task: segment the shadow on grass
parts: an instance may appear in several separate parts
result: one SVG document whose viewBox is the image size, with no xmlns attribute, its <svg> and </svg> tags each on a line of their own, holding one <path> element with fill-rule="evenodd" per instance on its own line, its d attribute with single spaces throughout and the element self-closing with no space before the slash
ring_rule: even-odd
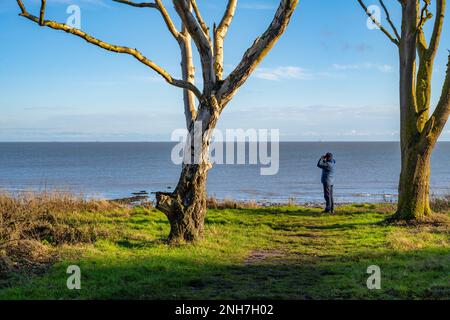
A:
<svg viewBox="0 0 450 320">
<path fill-rule="evenodd" d="M 139 241 L 126 239 L 117 241 L 114 243 L 118 246 L 122 248 L 133 249 L 149 248 L 163 244 L 167 244 L 167 238 L 158 238 L 160 239 L 151 240 Z"/>
<path fill-rule="evenodd" d="M 368 257 L 362 256 L 358 257 L 338 256 L 333 259 L 314 259 L 315 262 L 274 260 L 248 264 L 237 263 L 232 265 L 218 261 L 200 261 L 194 257 L 176 257 L 160 256 L 109 261 L 100 258 L 76 262 L 82 269 L 82 289 L 70 291 L 66 287 L 66 264 L 56 264 L 50 273 L 41 277 L 36 277 L 16 287 L 0 289 L 0 299 L 177 299 L 418 299 L 450 299 L 450 283 L 448 279 L 450 253 L 442 249 L 424 249 L 404 253 L 386 254 Z M 366 288 L 367 267 L 374 264 L 380 266 L 382 274 L 382 290 L 370 290 Z"/>
<path fill-rule="evenodd" d="M 305 228 L 312 230 L 335 230 L 340 229 L 344 230 L 355 229 L 362 226 L 367 226 L 371 225 L 374 226 L 378 224 L 378 222 L 365 222 L 361 223 L 340 223 L 328 225 L 305 225 Z"/>
<path fill-rule="evenodd" d="M 239 209 L 239 215 L 254 216 L 271 216 L 276 215 L 299 216 L 315 216 L 326 215 L 321 213 L 320 214 L 321 209 L 307 208 L 297 208 L 293 209 L 293 207 L 288 208 L 278 207 L 261 207 L 263 208 L 249 209 Z"/>
<path fill-rule="evenodd" d="M 372 205 L 360 205 L 362 206 L 353 205 L 353 207 L 345 208 L 337 207 L 335 214 L 325 213 L 324 214 L 323 209 L 317 208 L 295 207 L 265 207 L 253 209 L 239 209 L 236 215 L 255 216 L 281 216 L 279 215 L 298 217 L 322 217 L 356 215 L 370 215 L 374 214 L 389 215 L 393 214 L 393 212 L 381 212 L 376 210 L 376 206 Z M 223 210 L 215 209 L 214 211 L 219 213 Z M 224 209 L 224 211 L 231 210 L 232 213 L 234 209 Z M 365 210 L 361 210 L 358 208 L 365 208 Z"/>
</svg>

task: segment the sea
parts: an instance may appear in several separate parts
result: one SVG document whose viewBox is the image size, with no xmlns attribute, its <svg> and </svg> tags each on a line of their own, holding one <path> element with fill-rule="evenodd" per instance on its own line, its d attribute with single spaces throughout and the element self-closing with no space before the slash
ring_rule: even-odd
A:
<svg viewBox="0 0 450 320">
<path fill-rule="evenodd" d="M 336 159 L 335 201 L 341 203 L 384 202 L 395 202 L 397 197 L 397 186 L 400 169 L 400 147 L 398 142 L 280 142 L 278 157 L 274 152 L 272 161 L 278 161 L 275 174 L 262 176 L 261 169 L 269 165 L 260 163 L 250 163 L 249 148 L 245 148 L 247 160 L 242 164 L 230 163 L 216 164 L 209 173 L 207 187 L 208 194 L 219 199 L 249 200 L 265 203 L 281 203 L 289 201 L 300 203 L 319 203 L 323 201 L 322 186 L 320 182 L 321 170 L 315 166 L 320 156 L 331 151 Z M 88 197 L 112 199 L 128 197 L 134 192 L 145 191 L 152 196 L 155 191 L 171 191 L 176 185 L 181 169 L 180 165 L 173 162 L 173 150 L 176 144 L 171 142 L 126 142 L 58 143 L 0 143 L 0 189 L 9 192 L 63 190 Z M 450 194 L 450 142 L 439 142 L 433 153 L 431 164 L 431 193 L 436 196 Z"/>
</svg>

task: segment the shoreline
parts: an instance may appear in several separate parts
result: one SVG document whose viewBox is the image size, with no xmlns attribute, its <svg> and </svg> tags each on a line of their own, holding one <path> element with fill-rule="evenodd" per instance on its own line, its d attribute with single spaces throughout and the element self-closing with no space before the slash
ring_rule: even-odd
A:
<svg viewBox="0 0 450 320">
<path fill-rule="evenodd" d="M 240 200 L 229 198 L 218 198 L 209 196 L 207 199 L 207 205 L 210 207 L 255 207 L 262 207 L 260 208 L 270 207 L 299 206 L 309 208 L 322 208 L 326 201 L 296 201 L 296 199 L 286 199 L 285 201 L 273 200 L 275 201 L 267 200 L 256 200 L 252 199 Z M 127 205 L 137 206 L 150 204 L 154 206 L 155 202 L 148 194 L 133 194 L 133 195 L 129 197 L 118 198 L 114 199 L 101 199 L 110 202 L 115 202 Z M 353 201 L 336 201 L 334 206 L 359 205 L 396 204 L 398 200 L 392 201 L 384 201 L 363 201 L 359 202 Z"/>
</svg>

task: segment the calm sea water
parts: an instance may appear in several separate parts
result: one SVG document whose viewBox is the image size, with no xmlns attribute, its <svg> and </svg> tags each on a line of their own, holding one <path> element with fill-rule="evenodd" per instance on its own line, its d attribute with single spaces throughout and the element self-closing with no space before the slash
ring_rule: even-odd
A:
<svg viewBox="0 0 450 320">
<path fill-rule="evenodd" d="M 110 198 L 125 197 L 136 191 L 145 190 L 149 192 L 166 191 L 175 186 L 179 177 L 180 167 L 172 164 L 170 156 L 174 143 L 0 143 L 0 189 L 11 191 L 62 189 L 90 196 Z M 272 176 L 260 176 L 260 165 L 217 165 L 210 171 L 208 183 L 208 193 L 219 198 L 228 198 L 277 202 L 293 198 L 300 202 L 311 202 L 322 201 L 322 191 L 320 181 L 320 169 L 316 168 L 316 163 L 319 157 L 326 152 L 333 152 L 337 161 L 337 167 L 335 187 L 336 201 L 343 202 L 381 201 L 395 199 L 400 166 L 399 144 L 392 142 L 351 142 L 345 143 L 288 142 L 280 144 L 280 165 L 279 174 Z M 432 158 L 431 182 L 432 193 L 439 194 L 450 193 L 450 143 L 443 142 L 438 144 Z"/>
</svg>

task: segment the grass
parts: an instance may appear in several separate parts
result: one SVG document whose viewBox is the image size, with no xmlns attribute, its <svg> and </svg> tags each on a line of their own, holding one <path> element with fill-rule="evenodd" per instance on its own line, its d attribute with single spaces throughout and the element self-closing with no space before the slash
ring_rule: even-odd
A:
<svg viewBox="0 0 450 320">
<path fill-rule="evenodd" d="M 81 207 L 71 208 L 77 218 L 71 226 L 90 234 L 94 231 L 95 237 L 87 237 L 89 241 L 52 241 L 34 238 L 55 257 L 45 271 L 35 272 L 21 268 L 7 272 L 0 276 L 0 299 L 450 299 L 450 238 L 449 213 L 440 214 L 438 222 L 415 226 L 386 225 L 382 222 L 393 212 L 389 205 L 351 205 L 338 207 L 336 215 L 321 214 L 319 209 L 294 206 L 258 208 L 209 209 L 206 221 L 206 239 L 196 244 L 170 247 L 163 241 L 169 230 L 168 221 L 162 213 L 150 208 L 85 208 Z M 66 286 L 68 265 L 77 265 L 82 269 L 81 290 L 68 290 Z M 367 290 L 367 267 L 376 264 L 381 268 L 381 290 Z"/>
</svg>

